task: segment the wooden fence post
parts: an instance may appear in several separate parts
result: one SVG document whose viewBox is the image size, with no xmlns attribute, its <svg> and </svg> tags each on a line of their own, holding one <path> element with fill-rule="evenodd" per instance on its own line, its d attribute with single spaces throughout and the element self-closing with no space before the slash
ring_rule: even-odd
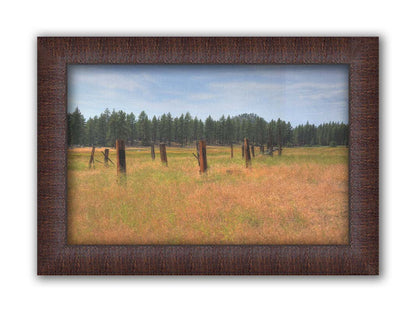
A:
<svg viewBox="0 0 416 312">
<path fill-rule="evenodd" d="M 109 149 L 105 149 L 104 154 L 104 163 L 106 167 L 108 167 L 109 151 Z"/>
<path fill-rule="evenodd" d="M 151 147 L 151 156 L 152 160 L 155 160 L 155 155 L 154 144 L 152 144 Z"/>
<path fill-rule="evenodd" d="M 230 144 L 231 150 L 231 158 L 233 158 L 233 144 L 232 143 Z"/>
<path fill-rule="evenodd" d="M 117 174 L 119 177 L 119 182 L 125 183 L 126 179 L 126 166 L 125 149 L 125 145 L 124 140 L 118 139 L 116 142 L 117 163 Z"/>
<path fill-rule="evenodd" d="M 200 140 L 199 143 L 199 159 L 200 169 L 200 173 L 204 173 L 207 169 L 208 165 L 207 164 L 206 145 L 206 141 L 204 140 Z"/>
<path fill-rule="evenodd" d="M 251 153 L 253 158 L 255 158 L 254 145 L 251 145 Z"/>
<path fill-rule="evenodd" d="M 166 150 L 166 144 L 162 143 L 160 145 L 160 151 L 161 161 L 163 164 L 164 162 L 167 167 L 168 164 Z"/>
<path fill-rule="evenodd" d="M 95 169 L 94 159 L 95 147 L 94 145 L 92 148 L 92 149 L 89 162 L 89 167 L 90 169 L 92 164 L 93 165 Z"/>
<path fill-rule="evenodd" d="M 251 163 L 250 150 L 249 141 L 246 137 L 244 140 L 244 151 L 246 167 L 247 169 Z"/>
</svg>

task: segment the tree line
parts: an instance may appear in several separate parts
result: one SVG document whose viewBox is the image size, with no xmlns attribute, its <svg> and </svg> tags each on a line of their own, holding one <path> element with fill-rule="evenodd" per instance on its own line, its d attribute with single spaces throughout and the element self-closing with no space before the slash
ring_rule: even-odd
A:
<svg viewBox="0 0 416 312">
<path fill-rule="evenodd" d="M 76 145 L 93 146 L 114 146 L 116 139 L 123 139 L 129 146 L 147 146 L 153 143 L 160 143 L 175 144 L 183 146 L 189 145 L 197 140 L 204 139 L 211 145 L 225 145 L 242 142 L 244 138 L 248 138 L 252 144 L 258 145 L 307 146 L 321 145 L 325 146 L 348 145 L 348 125 L 338 122 L 324 123 L 317 126 L 309 123 L 292 127 L 290 123 L 284 121 L 279 118 L 269 122 L 255 114 L 241 114 L 237 116 L 223 116 L 216 121 L 210 116 L 203 120 L 191 116 L 189 112 L 178 117 L 174 117 L 169 113 L 150 119 L 147 114 L 143 111 L 137 116 L 133 113 L 128 114 L 123 111 L 106 110 L 98 116 L 90 117 L 87 121 L 77 107 L 73 113 L 68 113 L 68 144 L 72 146 Z"/>
</svg>

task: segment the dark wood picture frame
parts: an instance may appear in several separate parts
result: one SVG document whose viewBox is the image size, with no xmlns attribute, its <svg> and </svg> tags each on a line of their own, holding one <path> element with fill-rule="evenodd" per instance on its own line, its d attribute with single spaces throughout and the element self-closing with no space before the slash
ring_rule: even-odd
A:
<svg viewBox="0 0 416 312">
<path fill-rule="evenodd" d="M 377 37 L 189 37 L 144 37 L 140 38 L 118 37 L 38 37 L 38 275 L 92 275 L 159 274 L 232 275 L 299 274 L 375 275 L 379 273 L 378 186 L 378 111 L 379 95 L 378 86 L 379 46 Z M 349 199 L 350 245 L 69 245 L 66 240 L 66 164 L 67 159 L 66 130 L 66 72 L 68 64 L 348 64 L 350 69 L 349 106 L 350 143 L 349 160 Z"/>
</svg>

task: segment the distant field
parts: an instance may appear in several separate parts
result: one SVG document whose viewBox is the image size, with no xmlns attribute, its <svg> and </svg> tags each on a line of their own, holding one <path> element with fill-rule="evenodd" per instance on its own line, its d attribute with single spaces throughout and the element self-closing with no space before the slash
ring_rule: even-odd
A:
<svg viewBox="0 0 416 312">
<path fill-rule="evenodd" d="M 116 168 L 110 164 L 108 168 L 97 162 L 94 169 L 87 169 L 91 148 L 70 149 L 68 155 L 68 244 L 348 244 L 348 149 L 344 147 L 284 148 L 282 157 L 261 156 L 257 147 L 251 168 L 246 170 L 239 146 L 234 147 L 234 158 L 230 159 L 230 148 L 207 146 L 208 168 L 208 174 L 200 175 L 197 161 L 192 154 L 196 148 L 167 148 L 168 168 L 162 164 L 156 147 L 156 159 L 152 161 L 149 148 L 131 148 L 126 151 L 127 173 L 127 186 L 120 186 L 117 182 Z M 96 159 L 103 162 L 102 148 L 96 148 Z M 116 163 L 115 149 L 110 149 L 110 158 Z"/>
</svg>

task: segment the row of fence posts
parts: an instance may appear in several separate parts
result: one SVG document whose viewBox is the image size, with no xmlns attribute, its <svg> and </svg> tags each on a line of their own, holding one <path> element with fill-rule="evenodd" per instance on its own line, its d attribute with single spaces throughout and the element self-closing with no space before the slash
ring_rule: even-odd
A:
<svg viewBox="0 0 416 312">
<path fill-rule="evenodd" d="M 117 173 L 120 182 L 125 182 L 126 178 L 126 166 L 125 145 L 124 140 L 116 140 L 117 169 Z M 201 174 L 206 172 L 208 168 L 206 148 L 206 140 L 201 140 L 196 143 L 197 155 L 192 154 L 197 158 Z M 254 145 L 249 145 L 249 141 L 246 137 L 242 146 L 242 156 L 245 161 L 246 169 L 251 165 L 251 157 L 255 158 L 255 154 Z M 162 143 L 159 145 L 160 151 L 161 162 L 168 166 L 167 154 L 166 151 L 166 144 Z M 102 152 L 104 156 L 104 165 L 108 167 L 108 160 L 114 165 L 114 164 L 109 157 L 109 149 L 105 149 L 104 153 Z M 95 146 L 93 146 L 92 149 L 89 162 L 89 169 L 92 165 L 95 168 L 94 162 Z M 154 143 L 151 146 L 151 156 L 152 160 L 155 160 L 155 152 Z M 269 155 L 273 156 L 273 148 L 272 144 L 268 144 Z M 233 158 L 233 143 L 230 144 L 231 152 L 230 157 Z M 260 153 L 264 155 L 264 146 L 260 145 Z M 282 150 L 282 148 L 280 144 L 278 151 L 280 157 Z"/>
</svg>

